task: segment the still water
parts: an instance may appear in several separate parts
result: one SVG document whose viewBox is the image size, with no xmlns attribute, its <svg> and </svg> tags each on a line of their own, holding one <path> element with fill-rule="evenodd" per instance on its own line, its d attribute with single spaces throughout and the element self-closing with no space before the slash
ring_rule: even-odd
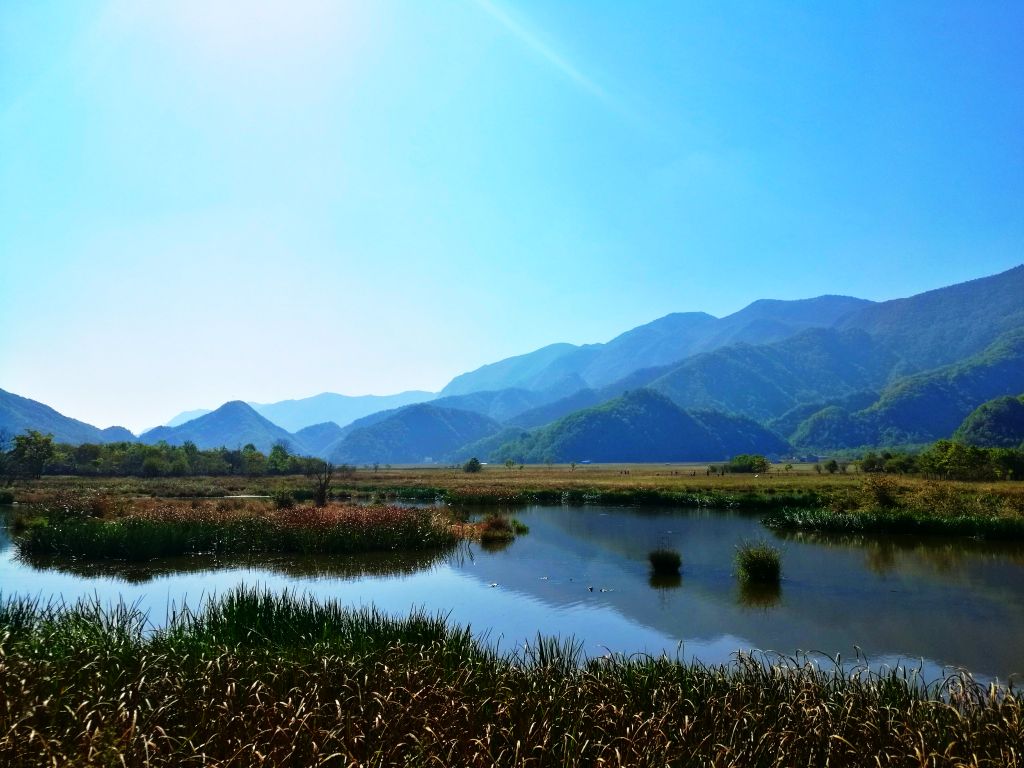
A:
<svg viewBox="0 0 1024 768">
<path fill-rule="evenodd" d="M 0 524 L 0 593 L 69 602 L 97 595 L 101 601 L 138 603 L 159 626 L 172 606 L 195 605 L 238 584 L 293 590 L 358 606 L 372 604 L 390 613 L 404 613 L 415 607 L 448 615 L 453 623 L 470 626 L 478 638 L 509 651 L 541 634 L 575 638 L 590 657 L 609 653 L 663 653 L 713 664 L 729 661 L 738 650 L 761 649 L 785 653 L 814 652 L 851 659 L 857 650 L 875 667 L 898 664 L 920 668 L 925 679 L 934 680 L 948 667 L 967 669 L 983 682 L 1024 674 L 1024 545 L 906 537 L 779 536 L 763 528 L 756 516 L 716 511 L 607 507 L 532 506 L 514 512 L 531 530 L 503 548 L 487 550 L 475 543 L 442 553 L 268 560 L 257 563 L 219 562 L 203 558 L 179 558 L 138 565 L 90 565 L 65 561 L 31 565 L 21 561 L 6 529 Z M 739 542 L 765 538 L 783 550 L 783 580 L 778 590 L 744 590 L 736 580 L 731 559 Z M 684 557 L 680 579 L 656 580 L 651 576 L 646 553 L 659 546 L 675 547 Z"/>
</svg>

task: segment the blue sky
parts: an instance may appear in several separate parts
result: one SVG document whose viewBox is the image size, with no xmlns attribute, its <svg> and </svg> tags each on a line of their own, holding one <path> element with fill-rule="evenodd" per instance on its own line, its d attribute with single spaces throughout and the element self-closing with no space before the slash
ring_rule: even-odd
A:
<svg viewBox="0 0 1024 768">
<path fill-rule="evenodd" d="M 182 410 L 238 399 L 269 401 L 330 391 L 355 394 L 438 388 L 462 371 L 556 341 L 597 342 L 672 311 L 699 310 L 725 315 L 760 297 L 798 298 L 836 292 L 883 300 L 1001 271 L 1021 262 L 1024 247 L 1024 3 L 512 2 L 508 0 L 454 0 L 390 2 L 133 0 L 4 0 L 0 10 L 0 386 L 95 424 L 148 428 Z"/>
</svg>

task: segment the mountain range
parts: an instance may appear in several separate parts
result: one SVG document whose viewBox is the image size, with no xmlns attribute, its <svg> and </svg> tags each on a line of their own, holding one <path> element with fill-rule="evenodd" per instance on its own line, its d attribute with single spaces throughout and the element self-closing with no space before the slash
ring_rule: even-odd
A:
<svg viewBox="0 0 1024 768">
<path fill-rule="evenodd" d="M 14 433 L 32 427 L 71 443 L 123 440 L 194 442 L 201 447 L 286 444 L 294 451 L 348 463 L 410 463 L 458 460 L 472 452 L 482 459 L 528 461 L 626 461 L 713 460 L 744 451 L 775 454 L 923 443 L 950 436 L 974 410 L 993 398 L 1024 393 L 1024 265 L 1003 273 L 884 303 L 833 295 L 794 301 L 760 300 L 723 319 L 699 312 L 675 313 L 633 329 L 601 345 L 554 344 L 458 375 L 438 393 L 411 391 L 395 395 L 350 397 L 331 393 L 263 405 L 233 401 L 212 412 L 191 411 L 136 438 L 121 427 L 102 430 L 66 417 L 40 403 L 0 390 L 0 428 Z"/>
</svg>

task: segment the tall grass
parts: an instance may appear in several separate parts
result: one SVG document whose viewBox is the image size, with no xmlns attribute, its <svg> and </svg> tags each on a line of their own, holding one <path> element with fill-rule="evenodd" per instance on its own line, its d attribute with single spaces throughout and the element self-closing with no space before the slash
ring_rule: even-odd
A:
<svg viewBox="0 0 1024 768">
<path fill-rule="evenodd" d="M 135 561 L 182 555 L 207 554 L 230 556 L 270 553 L 281 554 L 341 554 L 372 551 L 429 549 L 454 543 L 458 536 L 450 524 L 433 511 L 392 506 L 357 506 L 336 504 L 321 508 L 270 509 L 265 506 L 256 511 L 244 505 L 239 508 L 168 503 L 143 512 L 108 521 L 80 516 L 51 517 L 47 525 L 30 527 L 15 540 L 21 555 L 31 559 L 48 556 Z"/>
<path fill-rule="evenodd" d="M 129 606 L 104 609 L 92 602 L 62 608 L 18 599 L 0 603 L 0 764 L 7 766 L 78 765 L 171 766 L 464 765 L 639 766 L 938 765 L 1019 766 L 1024 718 L 1016 692 L 986 688 L 956 674 L 927 686 L 911 672 L 822 669 L 801 659 L 742 655 L 729 666 L 706 666 L 647 656 L 584 659 L 577 643 L 539 638 L 516 655 L 499 655 L 477 644 L 466 630 L 421 613 L 395 619 L 369 609 L 356 611 L 290 594 L 276 595 L 241 588 L 195 611 L 180 610 L 163 630 L 147 632 L 145 616 Z"/>
</svg>

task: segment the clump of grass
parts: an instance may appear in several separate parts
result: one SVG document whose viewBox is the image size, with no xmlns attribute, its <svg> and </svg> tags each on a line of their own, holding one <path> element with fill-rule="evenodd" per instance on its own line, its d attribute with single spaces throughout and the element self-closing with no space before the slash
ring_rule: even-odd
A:
<svg viewBox="0 0 1024 768">
<path fill-rule="evenodd" d="M 1018 765 L 1024 733 L 1024 711 L 1013 688 L 986 688 L 957 673 L 927 685 L 910 670 L 826 669 L 801 658 L 741 655 L 731 665 L 711 666 L 646 656 L 586 659 L 578 643 L 540 638 L 517 654 L 500 655 L 476 642 L 467 630 L 420 612 L 396 619 L 371 609 L 353 610 L 334 603 L 240 588 L 193 611 L 178 610 L 165 628 L 153 631 L 143 613 L 131 607 L 102 608 L 95 600 L 68 607 L 21 599 L 0 604 L 0 765 L 271 765 L 289 768 L 317 765 L 724 765 Z"/>
<path fill-rule="evenodd" d="M 777 584 L 781 576 L 781 554 L 778 549 L 763 541 L 757 542 L 742 542 L 737 548 L 735 559 L 737 574 L 742 582 L 761 584 Z"/>
<path fill-rule="evenodd" d="M 682 563 L 682 558 L 678 551 L 666 548 L 659 548 L 651 551 L 648 555 L 648 558 L 654 573 L 660 575 L 673 575 L 679 573 Z"/>
<path fill-rule="evenodd" d="M 504 542 L 510 542 L 518 535 L 528 533 L 529 529 L 526 525 L 515 519 L 502 515 L 493 514 L 488 516 L 478 525 L 479 535 L 482 542 L 488 544 L 494 544 Z"/>
</svg>

